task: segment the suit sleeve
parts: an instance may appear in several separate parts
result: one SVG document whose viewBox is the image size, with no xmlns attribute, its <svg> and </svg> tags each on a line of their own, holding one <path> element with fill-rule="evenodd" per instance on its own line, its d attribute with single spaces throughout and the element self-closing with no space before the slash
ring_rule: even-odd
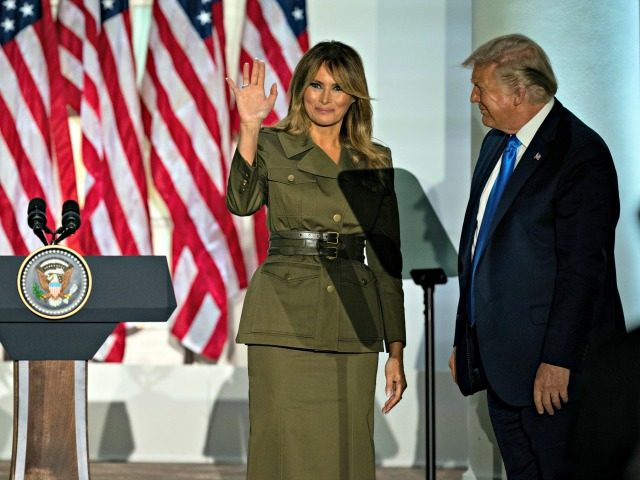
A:
<svg viewBox="0 0 640 480">
<path fill-rule="evenodd" d="M 599 320 L 595 317 L 595 301 L 602 289 L 608 272 L 613 266 L 613 248 L 615 229 L 619 214 L 619 200 L 616 174 L 612 158 L 604 142 L 598 138 L 568 152 L 572 157 L 568 163 L 569 168 L 562 174 L 554 201 L 555 205 L 555 215 L 557 270 L 553 299 L 547 327 L 542 356 L 543 362 L 568 368 L 580 370 L 587 352 L 590 331 Z"/>
<path fill-rule="evenodd" d="M 404 311 L 404 299 L 402 285 L 402 257 L 400 249 L 400 231 L 398 206 L 393 184 L 393 169 L 381 171 L 384 193 L 378 217 L 372 230 L 367 236 L 367 258 L 369 266 L 376 276 L 378 292 L 381 304 L 385 340 L 385 344 L 388 350 L 388 344 L 397 341 L 406 344 L 405 320 Z"/>
<path fill-rule="evenodd" d="M 241 216 L 247 216 L 252 214 L 259 210 L 267 201 L 267 193 L 266 170 L 264 159 L 264 151 L 259 143 L 257 153 L 253 165 L 250 165 L 240 154 L 236 148 L 231 164 L 227 188 L 226 201 L 227 207 L 233 214 Z"/>
</svg>

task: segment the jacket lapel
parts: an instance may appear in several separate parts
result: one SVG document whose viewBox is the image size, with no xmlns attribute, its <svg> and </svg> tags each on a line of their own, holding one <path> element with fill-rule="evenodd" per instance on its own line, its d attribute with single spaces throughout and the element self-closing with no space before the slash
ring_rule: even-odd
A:
<svg viewBox="0 0 640 480">
<path fill-rule="evenodd" d="M 488 236 L 491 236 L 522 188 L 530 177 L 545 160 L 547 156 L 556 133 L 562 106 L 557 99 L 553 108 L 541 126 L 516 167 L 508 183 L 497 207 Z"/>
<path fill-rule="evenodd" d="M 470 203 L 476 207 L 476 213 L 480 198 L 486 184 L 498 161 L 507 143 L 508 135 L 503 134 L 492 138 L 491 143 L 487 142 L 483 147 L 480 152 L 476 170 L 474 173 L 474 178 L 472 182 L 472 188 L 470 194 Z"/>
<path fill-rule="evenodd" d="M 319 148 L 315 144 L 308 135 L 292 135 L 282 131 L 278 133 L 278 137 L 286 156 L 291 159 L 298 158 L 297 168 L 304 172 L 319 176 L 331 178 L 336 178 L 341 171 L 336 164 Z"/>
<path fill-rule="evenodd" d="M 476 228 L 476 222 L 481 194 L 507 142 L 507 135 L 497 132 L 492 132 L 482 146 L 473 176 L 468 207 L 463 225 L 463 229 L 461 237 L 460 252 L 463 256 L 462 260 L 465 265 L 470 264 L 471 260 L 471 248 Z"/>
</svg>

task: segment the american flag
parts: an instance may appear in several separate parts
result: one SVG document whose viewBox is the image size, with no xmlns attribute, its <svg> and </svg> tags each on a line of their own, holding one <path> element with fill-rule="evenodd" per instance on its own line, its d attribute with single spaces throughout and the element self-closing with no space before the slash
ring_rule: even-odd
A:
<svg viewBox="0 0 640 480">
<path fill-rule="evenodd" d="M 224 204 L 230 149 L 229 95 L 225 82 L 225 46 L 222 0 L 156 0 L 153 5 L 146 69 L 141 89 L 145 130 L 151 144 L 151 167 L 153 180 L 169 211 L 173 225 L 171 256 L 173 280 L 178 306 L 172 318 L 172 332 L 187 349 L 209 358 L 217 360 L 227 340 L 228 318 L 228 299 L 247 285 L 247 275 L 237 233 L 231 216 Z"/>
<path fill-rule="evenodd" d="M 65 107 L 61 93 L 62 79 L 60 75 L 55 28 L 51 15 L 49 0 L 0 0 L 0 255 L 25 255 L 42 244 L 28 228 L 26 219 L 29 200 L 36 197 L 44 198 L 49 208 L 48 227 L 54 227 L 54 211 L 58 220 L 62 200 L 77 199 L 73 161 Z"/>
<path fill-rule="evenodd" d="M 242 66 L 246 63 L 251 64 L 254 58 L 263 59 L 266 64 L 265 86 L 267 91 L 273 83 L 277 84 L 278 96 L 273 110 L 263 123 L 267 125 L 275 124 L 287 114 L 289 101 L 286 95 L 294 69 L 302 56 L 309 48 L 307 28 L 306 0 L 247 0 L 245 20 L 242 35 L 239 67 L 240 71 L 238 85 L 242 84 Z M 246 257 L 249 271 L 254 271 L 257 266 L 266 257 L 268 248 L 268 232 L 266 224 L 266 212 L 264 207 L 253 216 L 255 244 L 249 248 L 254 250 L 256 254 L 247 253 Z M 237 112 L 233 111 L 234 123 L 237 124 Z"/>
<path fill-rule="evenodd" d="M 58 13 L 58 21 L 63 74 L 67 82 L 68 103 L 79 111 L 82 134 L 82 159 L 87 171 L 85 199 L 83 210 L 83 228 L 79 233 L 82 253 L 97 255 L 151 255 L 151 237 L 147 200 L 148 196 L 142 150 L 144 136 L 131 37 L 131 26 L 127 0 L 61 0 Z M 118 362 L 124 358 L 125 338 L 125 325 L 120 323 L 94 358 L 100 360 Z"/>
</svg>

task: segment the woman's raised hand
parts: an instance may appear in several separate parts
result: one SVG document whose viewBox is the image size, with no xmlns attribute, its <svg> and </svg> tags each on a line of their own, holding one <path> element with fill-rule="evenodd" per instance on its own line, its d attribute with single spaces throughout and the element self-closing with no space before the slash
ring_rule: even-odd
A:
<svg viewBox="0 0 640 480">
<path fill-rule="evenodd" d="M 275 83 L 271 86 L 270 91 L 268 96 L 265 95 L 264 87 L 265 75 L 265 63 L 255 58 L 250 72 L 249 62 L 244 64 L 242 70 L 243 84 L 239 87 L 231 78 L 225 78 L 235 98 L 241 125 L 259 126 L 273 108 L 277 97 L 277 87 Z"/>
</svg>

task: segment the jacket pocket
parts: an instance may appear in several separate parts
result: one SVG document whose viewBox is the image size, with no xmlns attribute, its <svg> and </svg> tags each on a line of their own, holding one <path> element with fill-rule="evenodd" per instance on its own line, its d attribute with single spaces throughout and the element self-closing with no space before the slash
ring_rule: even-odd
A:
<svg viewBox="0 0 640 480">
<path fill-rule="evenodd" d="M 340 316 L 339 335 L 340 340 L 358 341 L 366 345 L 382 340 L 383 335 L 381 302 L 378 294 L 377 281 L 371 270 L 360 264 L 345 264 L 341 271 L 340 285 L 337 289 L 344 313 Z"/>
<path fill-rule="evenodd" d="M 243 322 L 249 322 L 251 331 L 255 333 L 263 333 L 304 337 L 312 337 L 315 331 L 318 309 L 320 266 L 281 262 L 269 262 L 262 265 L 252 280 L 244 305 L 242 317 Z"/>
<path fill-rule="evenodd" d="M 296 168 L 290 167 L 276 167 L 268 169 L 268 179 L 269 203 L 270 215 L 278 217 L 300 216 L 305 208 L 305 202 L 313 201 L 317 201 L 317 181 L 315 176 L 300 171 Z"/>
</svg>

